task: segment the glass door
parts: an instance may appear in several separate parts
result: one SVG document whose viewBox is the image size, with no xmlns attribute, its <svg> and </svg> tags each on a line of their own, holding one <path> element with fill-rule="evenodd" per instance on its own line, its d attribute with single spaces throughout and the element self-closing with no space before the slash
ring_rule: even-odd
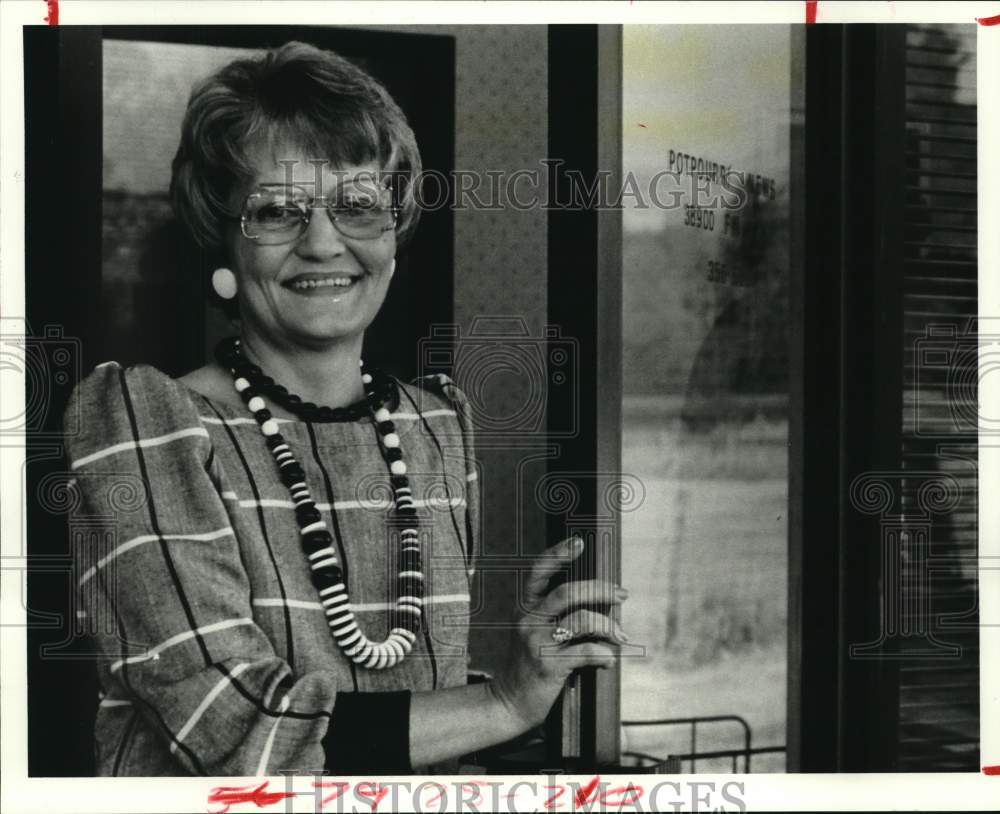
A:
<svg viewBox="0 0 1000 814">
<path fill-rule="evenodd" d="M 641 480 L 646 492 L 641 507 L 622 515 L 622 583 L 632 592 L 623 612 L 623 627 L 636 647 L 623 660 L 621 678 L 622 754 L 625 765 L 648 765 L 671 757 L 675 771 L 785 771 L 788 596 L 789 287 L 800 226 L 803 42 L 794 26 L 625 26 L 623 37 L 623 114 L 622 471 Z"/>
</svg>

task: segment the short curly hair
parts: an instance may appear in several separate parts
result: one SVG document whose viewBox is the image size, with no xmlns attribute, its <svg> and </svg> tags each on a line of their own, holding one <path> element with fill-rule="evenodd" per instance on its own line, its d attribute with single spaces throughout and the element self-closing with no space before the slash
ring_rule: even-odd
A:
<svg viewBox="0 0 1000 814">
<path fill-rule="evenodd" d="M 397 241 L 404 242 L 412 233 L 420 216 L 413 187 L 421 172 L 421 160 L 414 135 L 403 113 L 383 85 L 359 67 L 339 55 L 301 42 L 289 42 L 260 56 L 233 61 L 193 88 L 184 118 L 180 145 L 172 164 L 170 196 L 175 213 L 201 248 L 217 254 L 224 250 L 225 220 L 234 214 L 227 205 L 234 189 L 252 178 L 251 151 L 263 143 L 273 151 L 279 144 L 294 144 L 316 158 L 327 160 L 334 168 L 373 162 L 392 179 L 393 195 L 400 212 L 396 228 Z"/>
</svg>

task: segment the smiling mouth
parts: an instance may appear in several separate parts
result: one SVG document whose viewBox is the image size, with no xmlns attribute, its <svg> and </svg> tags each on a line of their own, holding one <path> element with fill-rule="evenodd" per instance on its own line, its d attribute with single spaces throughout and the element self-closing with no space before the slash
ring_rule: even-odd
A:
<svg viewBox="0 0 1000 814">
<path fill-rule="evenodd" d="M 295 291 L 303 292 L 318 289 L 327 289 L 346 290 L 355 284 L 361 277 L 351 277 L 337 276 L 335 277 L 313 278 L 300 278 L 285 284 L 285 286 Z"/>
</svg>

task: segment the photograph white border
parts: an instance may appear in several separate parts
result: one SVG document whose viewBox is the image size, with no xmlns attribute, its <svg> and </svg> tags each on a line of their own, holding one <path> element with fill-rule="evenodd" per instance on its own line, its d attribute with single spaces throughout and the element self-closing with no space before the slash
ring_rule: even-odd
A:
<svg viewBox="0 0 1000 814">
<path fill-rule="evenodd" d="M 248 24 L 373 25 L 561 23 L 702 24 L 805 23 L 806 2 L 688 3 L 660 2 L 272 2 L 243 0 L 174 2 L 71 1 L 59 3 L 59 25 L 124 24 Z M 259 784 L 264 778 L 76 779 L 27 778 L 27 691 L 26 676 L 24 498 L 22 492 L 23 444 L 0 436 L 0 653 L 0 718 L 3 812 L 125 812 L 208 811 L 207 794 L 214 787 Z M 1000 777 L 980 773 L 815 775 L 643 775 L 601 778 L 619 786 L 630 780 L 647 789 L 659 782 L 738 781 L 748 810 L 1000 809 Z M 0 2 L 0 314 L 5 334 L 24 317 L 24 193 L 23 70 L 22 27 L 46 23 L 47 5 L 43 0 Z M 1000 766 L 1000 500 L 990 499 L 992 486 L 1000 486 L 1000 439 L 985 437 L 979 444 L 980 501 L 979 518 L 981 749 L 982 766 Z M 982 326 L 1000 323 L 1000 152 L 986 147 L 1000 145 L 1000 25 L 978 25 L 979 314 Z M 1000 14 L 999 2 L 821 2 L 815 5 L 816 24 L 855 22 L 968 22 Z M 1000 416 L 1000 384 L 985 353 L 980 357 L 980 416 Z M 12 386 L 6 372 L 0 398 L 1 415 L 20 415 L 24 406 L 23 386 Z M 537 810 L 548 797 L 544 794 L 503 802 L 514 810 Z M 310 797 L 294 797 L 294 811 L 314 811 Z M 287 811 L 284 803 L 263 809 L 240 805 L 232 811 Z M 592 778 L 559 776 L 559 782 L 584 784 Z M 271 778 L 271 791 L 285 790 L 285 777 Z M 507 783 L 529 779 L 544 788 L 544 776 L 504 779 Z M 310 789 L 311 778 L 296 778 L 296 789 Z M 566 795 L 552 810 L 573 810 Z M 397 810 L 418 810 L 403 796 Z M 431 778 L 403 777 L 414 785 Z M 464 778 L 432 778 L 446 783 Z"/>
</svg>

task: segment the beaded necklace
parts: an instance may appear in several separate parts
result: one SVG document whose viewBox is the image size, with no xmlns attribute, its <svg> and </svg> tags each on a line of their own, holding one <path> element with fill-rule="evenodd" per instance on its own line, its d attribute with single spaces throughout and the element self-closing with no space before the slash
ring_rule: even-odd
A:
<svg viewBox="0 0 1000 814">
<path fill-rule="evenodd" d="M 233 374 L 235 388 L 255 419 L 276 462 L 281 480 L 292 496 L 303 550 L 309 563 L 313 585 L 317 588 L 332 636 L 345 655 L 354 663 L 370 669 L 388 669 L 400 663 L 411 651 L 421 624 L 424 582 L 417 518 L 399 439 L 384 403 L 392 389 L 391 377 L 362 372 L 362 380 L 366 393 L 365 402 L 346 408 L 318 407 L 295 396 L 269 378 L 243 355 L 239 338 L 228 338 L 216 347 L 216 359 Z M 359 629 L 351 607 L 339 559 L 329 532 L 307 486 L 304 471 L 278 430 L 278 424 L 267 407 L 262 393 L 305 421 L 330 421 L 371 415 L 380 437 L 380 448 L 389 467 L 396 519 L 401 523 L 397 593 L 389 636 L 382 642 L 372 642 Z"/>
</svg>

